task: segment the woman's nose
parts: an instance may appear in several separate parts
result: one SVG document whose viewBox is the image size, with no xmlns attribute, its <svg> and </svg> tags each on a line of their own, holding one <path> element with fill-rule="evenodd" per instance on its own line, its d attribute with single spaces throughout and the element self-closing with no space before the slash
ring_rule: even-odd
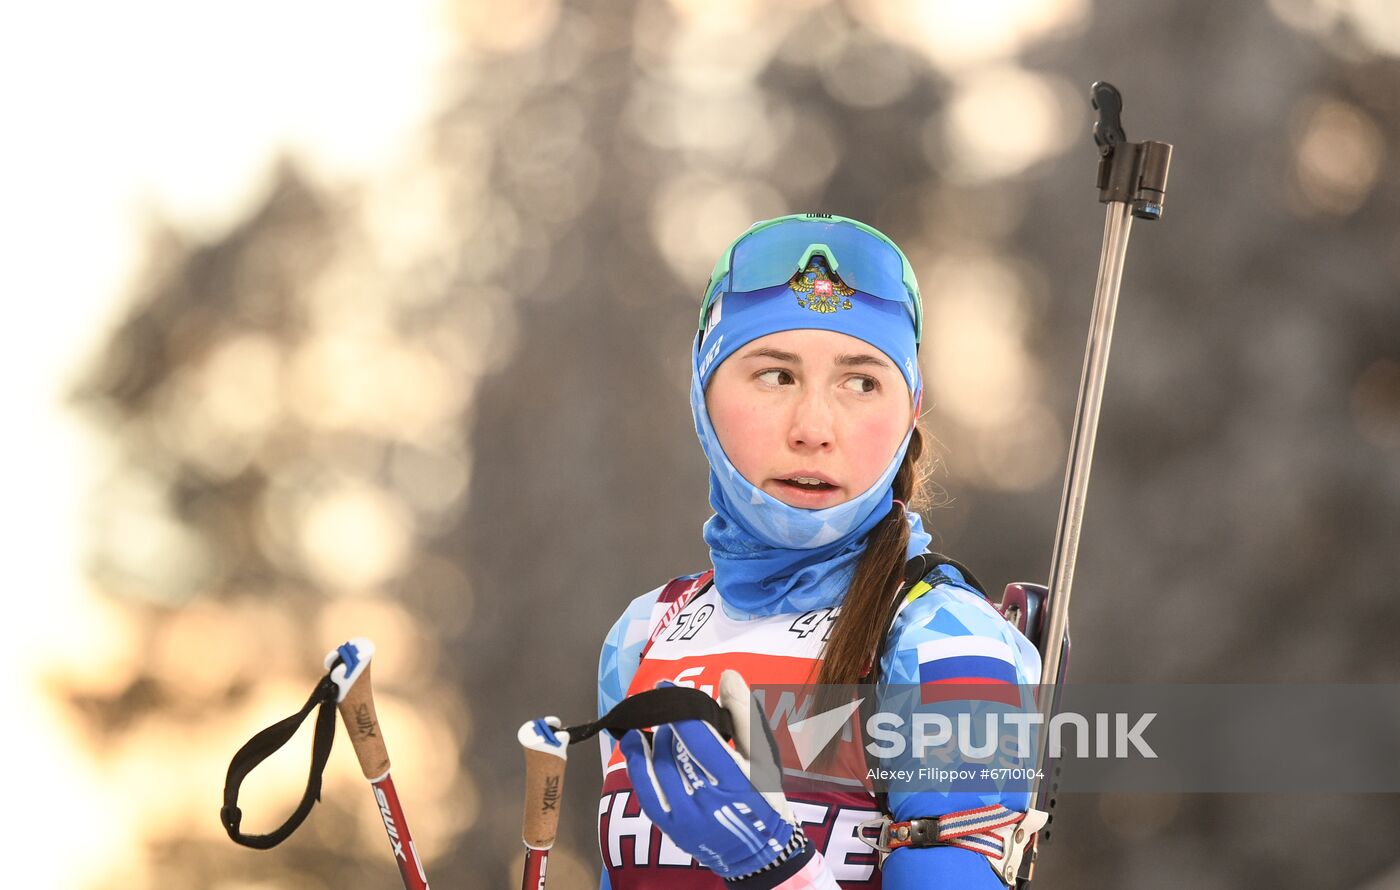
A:
<svg viewBox="0 0 1400 890">
<path fill-rule="evenodd" d="M 809 390 L 801 395 L 793 409 L 789 433 L 789 445 L 796 450 L 822 450 L 831 448 L 834 440 L 834 414 L 833 407 L 825 394 L 821 392 Z"/>
</svg>

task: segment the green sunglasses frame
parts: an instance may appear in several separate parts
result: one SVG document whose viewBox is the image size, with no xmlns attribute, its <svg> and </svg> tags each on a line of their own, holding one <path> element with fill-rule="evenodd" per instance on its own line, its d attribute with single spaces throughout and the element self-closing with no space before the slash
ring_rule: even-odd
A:
<svg viewBox="0 0 1400 890">
<path fill-rule="evenodd" d="M 787 215 L 756 223 L 730 243 L 715 264 L 703 298 L 699 316 L 699 330 L 704 332 L 710 310 L 716 296 L 716 288 L 730 273 L 733 252 L 740 242 L 751 235 L 764 229 L 794 220 L 817 222 L 837 222 L 850 225 L 875 237 L 892 248 L 901 260 L 903 282 L 913 308 L 916 344 L 921 343 L 923 315 L 920 293 L 912 266 L 899 246 L 880 231 L 860 221 L 832 214 L 803 213 Z M 839 271 L 839 260 L 828 245 L 813 242 L 806 249 L 793 270 L 793 274 L 805 269 L 812 256 L 819 253 L 824 256 L 833 272 Z"/>
</svg>

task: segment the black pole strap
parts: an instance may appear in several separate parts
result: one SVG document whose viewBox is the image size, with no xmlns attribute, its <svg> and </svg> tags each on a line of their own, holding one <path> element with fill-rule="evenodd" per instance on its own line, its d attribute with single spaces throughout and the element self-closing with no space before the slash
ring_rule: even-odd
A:
<svg viewBox="0 0 1400 890">
<path fill-rule="evenodd" d="M 593 737 L 601 730 L 606 730 L 617 739 L 631 729 L 644 730 L 651 727 L 683 720 L 702 720 L 714 726 L 726 741 L 732 740 L 734 733 L 732 716 L 708 695 L 694 688 L 670 686 L 640 692 L 624 699 L 597 721 L 566 727 L 572 745 Z"/>
<path fill-rule="evenodd" d="M 227 774 L 220 817 L 223 826 L 232 840 L 241 845 L 256 849 L 269 849 L 281 843 L 302 823 L 320 797 L 323 770 L 329 757 L 335 734 L 335 706 L 338 696 L 338 688 L 328 675 L 322 678 L 302 708 L 296 713 L 257 733 L 232 758 Z M 290 740 L 312 710 L 318 706 L 310 769 L 305 793 L 296 809 L 281 826 L 267 835 L 244 835 L 240 829 L 242 813 L 237 804 L 239 788 L 246 775 Z"/>
</svg>

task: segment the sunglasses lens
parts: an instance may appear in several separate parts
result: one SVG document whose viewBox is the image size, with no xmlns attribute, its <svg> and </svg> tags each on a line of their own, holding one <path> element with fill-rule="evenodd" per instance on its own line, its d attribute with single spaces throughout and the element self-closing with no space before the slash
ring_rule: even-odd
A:
<svg viewBox="0 0 1400 890">
<path fill-rule="evenodd" d="M 838 217 L 815 217 L 811 215 L 794 215 L 758 223 L 732 244 L 716 265 L 701 305 L 700 330 L 705 331 L 712 303 L 721 292 L 751 292 L 784 284 L 804 268 L 815 253 L 824 255 L 832 271 L 846 285 L 877 298 L 905 304 L 912 318 L 918 340 L 922 331 L 922 309 L 913 272 L 897 247 L 881 234 L 858 223 Z"/>
<path fill-rule="evenodd" d="M 903 258 L 889 242 L 845 222 L 791 221 L 757 230 L 740 239 L 734 247 L 730 263 L 731 279 L 725 291 L 748 292 L 783 284 L 803 268 L 813 252 L 826 253 L 828 261 L 841 281 L 852 288 L 882 299 L 907 303 L 912 299 L 905 285 Z"/>
</svg>

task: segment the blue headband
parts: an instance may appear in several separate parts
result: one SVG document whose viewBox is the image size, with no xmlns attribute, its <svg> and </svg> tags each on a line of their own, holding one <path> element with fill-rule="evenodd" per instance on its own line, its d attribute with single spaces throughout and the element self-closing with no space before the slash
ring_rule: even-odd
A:
<svg viewBox="0 0 1400 890">
<path fill-rule="evenodd" d="M 750 292 L 727 292 L 715 298 L 701 342 L 700 381 L 703 389 L 719 364 L 748 342 L 773 333 L 801 329 L 828 330 L 856 337 L 879 349 L 899 368 L 911 393 L 917 395 L 921 385 L 914 325 L 906 304 L 876 297 L 846 287 L 828 275 L 822 257 L 814 257 L 807 271 L 789 283 Z"/>
</svg>

